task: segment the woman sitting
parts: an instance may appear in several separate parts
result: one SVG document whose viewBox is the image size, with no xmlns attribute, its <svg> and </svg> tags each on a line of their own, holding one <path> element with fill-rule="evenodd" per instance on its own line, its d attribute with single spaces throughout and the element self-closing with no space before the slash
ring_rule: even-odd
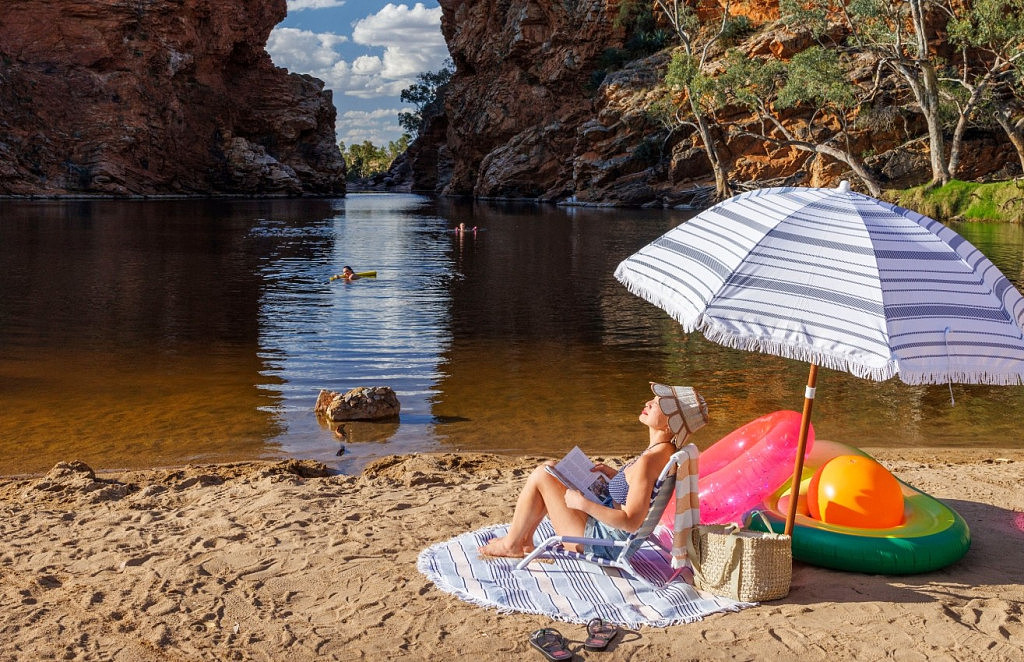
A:
<svg viewBox="0 0 1024 662">
<path fill-rule="evenodd" d="M 647 516 L 655 482 L 673 453 L 684 444 L 690 434 L 706 424 L 708 416 L 705 400 L 692 387 L 668 386 L 651 382 L 651 388 L 655 396 L 645 404 L 639 418 L 649 429 L 648 445 L 638 457 L 628 463 L 618 472 L 602 463 L 597 463 L 594 468 L 610 479 L 608 489 L 614 503 L 610 508 L 586 499 L 580 491 L 568 489 L 544 467 L 551 462 L 536 468 L 529 477 L 517 501 L 512 521 L 505 536 L 492 540 L 478 549 L 487 556 L 522 557 L 534 549 L 533 534 L 547 514 L 557 535 L 622 540 L 636 530 Z M 592 548 L 574 550 L 601 554 L 613 553 L 612 547 L 596 546 Z"/>
</svg>

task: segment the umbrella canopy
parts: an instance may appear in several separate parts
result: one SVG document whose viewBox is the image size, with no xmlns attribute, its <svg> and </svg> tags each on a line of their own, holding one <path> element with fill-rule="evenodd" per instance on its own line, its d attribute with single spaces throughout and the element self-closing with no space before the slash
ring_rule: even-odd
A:
<svg viewBox="0 0 1024 662">
<path fill-rule="evenodd" d="M 837 188 L 768 188 L 738 195 L 707 210 L 670 231 L 620 263 L 614 274 L 630 291 L 664 309 L 688 331 L 700 330 L 709 339 L 724 345 L 810 362 L 812 369 L 805 401 L 804 434 L 809 423 L 817 365 L 880 381 L 896 376 L 910 384 L 945 383 L 1024 384 L 1024 298 L 984 255 L 954 231 L 925 216 L 853 191 L 845 181 Z M 799 484 L 803 456 L 802 444 L 794 471 L 794 490 Z"/>
</svg>

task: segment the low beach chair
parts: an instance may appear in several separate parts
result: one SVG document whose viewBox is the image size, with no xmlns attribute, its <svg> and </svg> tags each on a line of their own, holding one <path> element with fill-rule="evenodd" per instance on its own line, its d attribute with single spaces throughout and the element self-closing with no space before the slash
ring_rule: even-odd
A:
<svg viewBox="0 0 1024 662">
<path fill-rule="evenodd" d="M 569 536 L 551 536 L 539 545 L 516 566 L 517 570 L 525 569 L 531 561 L 542 555 L 555 558 L 562 557 L 588 562 L 625 571 L 649 587 L 656 588 L 674 580 L 681 572 L 677 569 L 667 580 L 659 585 L 652 583 L 635 569 L 631 560 L 646 543 L 666 553 L 671 551 L 656 531 L 668 503 L 674 498 L 678 467 L 688 468 L 690 457 L 696 457 L 697 449 L 692 443 L 680 450 L 673 454 L 656 481 L 652 494 L 650 510 L 639 528 L 622 541 Z M 593 554 L 570 551 L 564 548 L 565 543 L 595 546 L 606 546 L 618 548 L 618 554 L 611 560 Z"/>
</svg>

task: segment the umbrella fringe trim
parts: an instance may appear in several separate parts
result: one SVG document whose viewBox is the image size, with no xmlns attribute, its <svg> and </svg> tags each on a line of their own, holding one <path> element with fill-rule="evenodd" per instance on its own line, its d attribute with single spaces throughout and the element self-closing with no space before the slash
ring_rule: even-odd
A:
<svg viewBox="0 0 1024 662">
<path fill-rule="evenodd" d="M 951 383 L 956 384 L 977 384 L 1003 386 L 1017 386 L 1024 385 L 1024 374 L 1012 373 L 994 373 L 990 372 L 976 373 L 966 373 L 961 371 L 949 373 L 900 373 L 900 380 L 909 385 L 930 385 Z"/>
<path fill-rule="evenodd" d="M 708 340 L 730 348 L 763 353 L 815 364 L 820 367 L 848 373 L 857 377 L 880 381 L 885 381 L 899 375 L 901 381 L 909 385 L 968 384 L 979 384 L 1009 386 L 1024 385 L 1024 374 L 1013 372 L 1003 373 L 986 371 L 980 373 L 959 371 L 949 372 L 918 372 L 900 371 L 897 362 L 891 361 L 881 368 L 869 368 L 861 364 L 803 347 L 794 347 L 774 341 L 742 337 L 708 324 L 706 317 L 701 330 Z"/>
<path fill-rule="evenodd" d="M 885 381 L 895 376 L 898 369 L 894 361 L 878 368 L 870 368 L 860 364 L 806 347 L 796 347 L 775 341 L 768 341 L 763 339 L 742 337 L 705 323 L 701 330 L 707 339 L 730 348 L 763 353 L 814 364 L 827 369 L 846 372 L 857 377 L 870 379 L 876 381 Z"/>
<path fill-rule="evenodd" d="M 663 286 L 658 282 L 643 276 L 635 271 L 627 269 L 621 263 L 614 273 L 614 277 L 622 283 L 630 293 L 656 306 L 661 309 L 682 326 L 684 332 L 689 333 L 698 329 L 697 325 L 692 317 L 687 318 L 672 301 L 671 292 L 667 294 L 662 292 Z M 642 279 L 653 283 L 656 287 L 647 287 L 639 284 L 635 281 Z"/>
<path fill-rule="evenodd" d="M 1024 385 L 1024 372 L 911 372 L 901 371 L 897 361 L 891 361 L 879 368 L 871 368 L 834 355 L 826 354 L 808 347 L 795 347 L 776 341 L 739 336 L 719 326 L 712 318 L 702 314 L 694 321 L 692 314 L 688 316 L 670 301 L 670 295 L 662 292 L 660 284 L 637 273 L 620 264 L 614 275 L 630 293 L 660 308 L 679 324 L 686 334 L 699 330 L 708 340 L 729 348 L 762 353 L 814 364 L 827 369 L 848 373 L 857 377 L 885 382 L 899 374 L 901 381 L 910 385 L 946 384 L 950 382 L 961 384 Z M 653 286 L 638 285 L 637 280 L 648 280 Z"/>
</svg>

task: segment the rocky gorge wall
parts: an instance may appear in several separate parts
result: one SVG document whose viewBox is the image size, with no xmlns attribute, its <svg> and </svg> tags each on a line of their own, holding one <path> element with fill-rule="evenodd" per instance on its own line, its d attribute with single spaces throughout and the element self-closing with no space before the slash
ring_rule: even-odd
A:
<svg viewBox="0 0 1024 662">
<path fill-rule="evenodd" d="M 236 194 L 259 195 L 343 194 L 345 167 L 335 139 L 335 108 L 321 81 L 275 67 L 265 49 L 270 30 L 286 16 L 286 0 L 3 0 L 0 11 L 0 195 L 89 195 Z"/>
<path fill-rule="evenodd" d="M 629 35 L 616 19 L 620 3 L 615 0 L 442 0 L 442 30 L 457 70 L 443 96 L 443 108 L 426 114 L 428 120 L 394 176 L 412 190 L 490 198 L 526 198 L 559 203 L 637 206 L 699 203 L 711 179 L 709 162 L 691 129 L 677 128 L 670 135 L 648 111 L 662 93 L 659 88 L 670 59 L 668 50 L 612 68 L 597 85 L 594 76 L 606 68 L 603 57 L 608 49 L 621 49 Z M 742 183 L 830 186 L 849 174 L 843 165 L 790 148 L 765 143 L 746 137 L 729 137 L 723 149 L 732 180 Z M 927 145 L 907 139 L 924 126 L 920 114 L 901 106 L 902 125 L 860 131 L 851 137 L 860 152 L 873 155 L 870 166 L 890 185 L 912 185 L 929 179 Z M 788 57 L 811 42 L 773 23 L 778 16 L 777 0 L 731 1 L 730 12 L 746 16 L 758 30 L 738 46 L 750 54 Z M 975 178 L 998 170 L 1016 159 L 998 134 L 971 135 L 964 145 L 961 171 Z M 754 121 L 735 108 L 723 118 L 736 124 Z"/>
</svg>

